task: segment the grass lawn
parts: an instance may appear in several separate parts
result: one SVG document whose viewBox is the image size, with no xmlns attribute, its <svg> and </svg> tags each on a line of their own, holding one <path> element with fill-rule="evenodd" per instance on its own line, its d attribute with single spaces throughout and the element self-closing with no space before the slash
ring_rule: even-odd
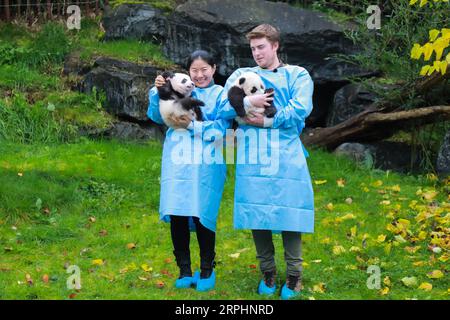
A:
<svg viewBox="0 0 450 320">
<path fill-rule="evenodd" d="M 194 289 L 176 290 L 173 284 L 178 274 L 173 255 L 168 225 L 160 221 L 158 215 L 161 148 L 159 142 L 125 143 L 82 139 L 75 144 L 29 145 L 1 142 L 0 150 L 0 299 L 262 299 L 255 292 L 260 276 L 250 231 L 234 230 L 232 222 L 234 175 L 233 165 L 229 166 L 228 177 L 219 215 L 217 238 L 217 283 L 215 291 L 200 293 Z M 304 279 L 302 299 L 449 299 L 448 265 L 450 201 L 448 181 L 439 182 L 432 176 L 413 177 L 363 168 L 344 158 L 339 158 L 319 150 L 311 150 L 308 160 L 315 191 L 315 233 L 303 236 Z M 81 270 L 81 290 L 68 289 L 66 283 L 69 276 L 65 268 L 76 264 Z M 286 278 L 280 235 L 274 235 L 279 274 L 278 287 Z M 367 268 L 372 264 L 380 268 L 380 289 L 369 289 Z M 191 244 L 193 268 L 197 270 L 199 263 L 197 238 L 192 233 Z"/>
</svg>

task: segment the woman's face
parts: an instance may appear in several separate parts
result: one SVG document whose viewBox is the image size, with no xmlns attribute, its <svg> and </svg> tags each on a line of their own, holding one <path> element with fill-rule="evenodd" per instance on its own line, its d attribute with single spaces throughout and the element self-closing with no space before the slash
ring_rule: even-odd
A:
<svg viewBox="0 0 450 320">
<path fill-rule="evenodd" d="M 194 60 L 191 65 L 189 69 L 190 76 L 196 86 L 202 88 L 207 87 L 211 82 L 216 69 L 215 64 L 213 67 L 200 58 Z"/>
</svg>

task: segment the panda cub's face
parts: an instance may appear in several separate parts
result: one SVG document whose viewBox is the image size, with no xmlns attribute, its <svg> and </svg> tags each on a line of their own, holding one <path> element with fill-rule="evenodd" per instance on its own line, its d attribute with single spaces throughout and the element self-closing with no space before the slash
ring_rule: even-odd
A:
<svg viewBox="0 0 450 320">
<path fill-rule="evenodd" d="M 191 95 L 191 94 L 195 87 L 194 83 L 188 75 L 181 73 L 175 73 L 169 80 L 172 86 L 173 90 L 174 90 L 179 93 L 186 97 Z"/>
<path fill-rule="evenodd" d="M 237 79 L 235 85 L 243 89 L 246 95 L 248 96 L 256 94 L 263 94 L 265 90 L 265 87 L 260 76 L 253 72 L 245 72 Z"/>
</svg>

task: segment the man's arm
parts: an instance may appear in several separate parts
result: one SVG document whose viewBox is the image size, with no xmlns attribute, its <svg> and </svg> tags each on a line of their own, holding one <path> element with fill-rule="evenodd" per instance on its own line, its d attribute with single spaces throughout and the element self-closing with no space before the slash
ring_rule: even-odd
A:
<svg viewBox="0 0 450 320">
<path fill-rule="evenodd" d="M 307 70 L 297 67 L 291 75 L 289 93 L 292 98 L 289 100 L 288 105 L 279 109 L 273 119 L 272 128 L 287 128 L 298 125 L 305 122 L 305 120 L 311 112 L 313 107 L 312 97 L 313 95 L 314 85 L 312 79 Z"/>
</svg>

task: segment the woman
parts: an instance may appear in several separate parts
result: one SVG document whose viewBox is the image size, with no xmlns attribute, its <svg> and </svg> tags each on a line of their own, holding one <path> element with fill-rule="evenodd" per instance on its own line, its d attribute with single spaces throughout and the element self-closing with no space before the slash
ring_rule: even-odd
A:
<svg viewBox="0 0 450 320">
<path fill-rule="evenodd" d="M 215 255 L 215 236 L 217 217 L 223 190 L 226 174 L 226 164 L 222 163 L 205 164 L 204 161 L 187 161 L 180 163 L 175 151 L 180 149 L 180 137 L 182 142 L 183 150 L 189 150 L 190 160 L 203 154 L 202 150 L 213 142 L 204 134 L 210 129 L 215 129 L 222 139 L 227 128 L 231 126 L 231 121 L 217 119 L 216 115 L 220 104 L 223 87 L 214 84 L 213 77 L 216 69 L 216 65 L 211 55 L 207 51 L 199 50 L 192 53 L 188 59 L 187 68 L 196 87 L 193 92 L 192 96 L 204 102 L 203 113 L 203 121 L 193 121 L 188 116 L 175 119 L 179 128 L 187 128 L 182 130 L 168 129 L 164 143 L 162 160 L 161 181 L 160 206 L 159 210 L 161 219 L 166 222 L 170 222 L 171 234 L 174 250 L 173 252 L 180 270 L 180 275 L 174 284 L 178 288 L 187 288 L 195 284 L 198 291 L 208 291 L 215 287 L 214 259 Z M 155 122 L 163 124 L 159 110 L 159 100 L 157 88 L 165 83 L 165 79 L 159 76 L 155 79 L 155 86 L 150 90 L 149 97 L 148 117 Z M 190 253 L 190 228 L 196 230 L 200 251 L 200 273 L 196 272 L 192 277 Z"/>
</svg>

